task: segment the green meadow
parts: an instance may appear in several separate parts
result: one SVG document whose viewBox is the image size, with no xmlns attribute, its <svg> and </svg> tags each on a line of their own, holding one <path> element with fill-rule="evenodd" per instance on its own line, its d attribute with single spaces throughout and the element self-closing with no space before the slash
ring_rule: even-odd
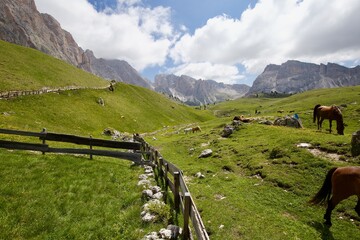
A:
<svg viewBox="0 0 360 240">
<path fill-rule="evenodd" d="M 332 213 L 333 226 L 329 229 L 323 225 L 324 206 L 311 206 L 307 203 L 320 187 L 328 170 L 334 166 L 359 165 L 360 157 L 353 158 L 350 153 L 352 133 L 360 129 L 360 86 L 352 87 L 314 90 L 282 98 L 243 98 L 208 106 L 206 110 L 199 110 L 173 101 L 162 95 L 143 88 L 121 83 L 115 84 L 115 92 L 90 88 L 107 86 L 108 82 L 33 50 L 0 41 L 0 53 L 10 57 L 2 57 L 0 61 L 0 91 L 38 89 L 45 87 L 79 86 L 91 89 L 67 91 L 0 100 L 0 128 L 40 132 L 44 128 L 51 132 L 107 138 L 102 131 L 109 127 L 128 134 L 139 133 L 168 160 L 182 169 L 191 193 L 211 239 L 358 239 L 360 220 L 354 210 L 357 198 L 352 197 L 340 203 Z M 142 168 L 133 166 L 129 161 L 96 156 L 92 161 L 85 156 L 46 154 L 22 151 L 11 151 L 0 148 L 0 239 L 140 239 L 149 232 L 165 227 L 163 222 L 142 223 L 140 217 L 142 203 L 141 188 L 137 186 L 138 176 L 144 172 Z M 322 130 L 318 131 L 312 120 L 312 109 L 316 104 L 331 105 L 341 105 L 346 126 L 344 135 L 337 135 L 334 121 L 332 134 L 328 132 L 329 121 L 324 121 Z M 304 128 L 300 129 L 260 124 L 259 119 L 273 120 L 295 113 L 299 115 Z M 225 125 L 230 124 L 234 115 L 242 115 L 255 121 L 242 124 L 229 138 L 222 138 L 221 133 Z M 300 143 L 309 143 L 321 153 L 315 155 L 304 148 L 296 147 Z M 201 126 L 202 132 L 183 134 L 186 126 Z M 202 150 L 210 148 L 214 152 L 209 158 L 197 158 Z M 0 139 L 20 140 L 20 137 L 1 134 Z M 203 173 L 204 178 L 194 177 L 197 172 Z M 26 137 L 24 141 L 41 142 Z M 101 98 L 105 102 L 103 106 L 97 102 Z M 173 216 L 172 221 L 180 221 Z"/>
</svg>

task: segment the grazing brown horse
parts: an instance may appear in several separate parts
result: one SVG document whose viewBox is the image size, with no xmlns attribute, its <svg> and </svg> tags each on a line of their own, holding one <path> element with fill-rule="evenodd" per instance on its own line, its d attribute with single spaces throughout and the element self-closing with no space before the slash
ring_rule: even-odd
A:
<svg viewBox="0 0 360 240">
<path fill-rule="evenodd" d="M 347 198 L 353 195 L 357 195 L 358 199 L 357 204 L 355 208 L 356 213 L 360 216 L 360 167 L 348 166 L 350 167 L 335 167 L 329 170 L 322 186 L 318 192 L 310 201 L 310 203 L 315 204 L 319 204 L 327 202 L 327 209 L 325 215 L 324 214 L 325 224 L 332 226 L 331 219 L 331 213 L 338 203 Z"/>
<path fill-rule="evenodd" d="M 313 116 L 313 122 L 315 123 L 316 118 L 317 120 L 318 131 L 322 127 L 322 123 L 324 119 L 329 119 L 330 131 L 331 134 L 332 120 L 336 120 L 337 124 L 337 133 L 341 135 L 344 135 L 344 128 L 343 117 L 341 111 L 338 107 L 334 105 L 330 106 L 322 106 L 319 104 L 314 107 Z"/>
<path fill-rule="evenodd" d="M 198 126 L 192 128 L 192 133 L 199 131 L 201 132 L 201 128 Z"/>
</svg>

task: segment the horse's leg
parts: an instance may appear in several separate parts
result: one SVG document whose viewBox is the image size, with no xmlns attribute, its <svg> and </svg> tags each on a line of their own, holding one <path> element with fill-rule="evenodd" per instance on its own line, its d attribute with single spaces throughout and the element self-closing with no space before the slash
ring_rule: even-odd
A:
<svg viewBox="0 0 360 240">
<path fill-rule="evenodd" d="M 329 125 L 330 127 L 329 132 L 331 133 L 332 124 L 332 120 L 329 120 Z"/>
<path fill-rule="evenodd" d="M 320 119 L 318 123 L 318 129 L 319 131 L 322 127 L 322 123 L 324 119 L 325 118 L 321 118 L 320 116 Z M 319 129 L 319 127 L 320 127 L 320 128 Z"/>
<path fill-rule="evenodd" d="M 333 196 L 329 199 L 327 209 L 325 215 L 324 214 L 325 224 L 328 225 L 329 227 L 332 225 L 331 220 L 331 215 L 332 211 L 336 206 L 339 202 L 348 197 L 340 193 L 335 189 L 334 190 L 334 185 L 333 187 Z"/>
<path fill-rule="evenodd" d="M 325 215 L 324 213 L 325 224 L 329 226 L 331 226 L 332 225 L 331 220 L 331 215 L 333 208 L 334 210 L 334 205 L 332 204 L 332 200 L 331 198 L 328 202 L 328 206 L 327 207 Z"/>
<path fill-rule="evenodd" d="M 357 205 L 356 204 L 355 210 L 360 217 L 360 196 L 358 196 L 358 200 Z"/>
</svg>

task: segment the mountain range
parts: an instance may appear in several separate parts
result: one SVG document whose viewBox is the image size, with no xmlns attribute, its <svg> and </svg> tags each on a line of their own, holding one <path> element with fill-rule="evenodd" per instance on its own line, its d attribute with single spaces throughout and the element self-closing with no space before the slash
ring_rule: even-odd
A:
<svg viewBox="0 0 360 240">
<path fill-rule="evenodd" d="M 294 60 L 290 60 L 280 65 L 270 64 L 265 69 L 255 80 L 247 95 L 264 92 L 267 93 L 273 92 L 284 93 L 294 93 L 321 88 L 330 88 L 360 85 L 360 65 L 353 68 L 348 68 L 334 63 L 322 64 L 319 65 L 311 63 L 306 63 Z"/>
<path fill-rule="evenodd" d="M 251 87 L 244 84 L 236 84 L 232 85 L 220 83 L 212 80 L 197 80 L 189 76 L 177 76 L 170 74 L 160 74 L 156 76 L 153 83 L 141 76 L 130 64 L 123 60 L 96 58 L 92 50 L 83 50 L 76 42 L 70 33 L 62 29 L 58 21 L 49 14 L 40 13 L 37 9 L 34 0 L 0 0 L 0 39 L 9 42 L 28 47 L 34 48 L 47 54 L 67 62 L 77 67 L 106 79 L 132 84 L 147 88 L 166 94 L 190 105 L 208 104 L 264 92 L 294 93 L 319 88 L 327 88 L 360 85 L 360 66 L 349 68 L 333 63 L 319 65 L 292 60 L 286 62 L 280 65 L 270 64 L 264 70 L 255 80 Z"/>
</svg>

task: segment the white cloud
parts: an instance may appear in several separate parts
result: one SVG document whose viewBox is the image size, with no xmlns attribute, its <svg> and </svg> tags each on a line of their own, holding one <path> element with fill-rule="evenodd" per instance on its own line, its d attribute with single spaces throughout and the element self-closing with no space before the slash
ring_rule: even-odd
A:
<svg viewBox="0 0 360 240">
<path fill-rule="evenodd" d="M 193 35 L 186 34 L 174 45 L 170 55 L 175 62 L 187 66 L 194 62 L 210 62 L 214 65 L 230 65 L 241 64 L 245 66 L 247 73 L 257 74 L 261 73 L 266 65 L 270 63 L 280 64 L 290 59 L 319 63 L 350 61 L 357 61 L 360 56 L 360 29 L 358 25 L 360 21 L 360 1 L 356 0 L 343 1 L 337 0 L 317 0 L 291 1 L 261 0 L 255 6 L 244 11 L 239 19 L 233 19 L 225 15 L 212 18 L 207 21 L 206 25 L 196 30 Z M 193 74 L 200 76 L 208 72 L 200 68 L 197 74 L 194 69 Z"/>
<path fill-rule="evenodd" d="M 170 9 L 162 7 L 147 8 L 137 4 L 142 2 L 138 0 L 119 0 L 119 7 L 115 10 L 107 9 L 103 12 L 98 12 L 85 0 L 64 0 L 60 1 L 54 0 L 35 0 L 37 7 L 39 11 L 48 13 L 57 19 L 61 24 L 63 28 L 71 33 L 76 41 L 82 48 L 92 50 L 97 57 L 114 59 L 114 58 L 126 60 L 139 71 L 149 66 L 160 65 L 164 64 L 170 47 L 176 36 L 170 22 Z"/>
<path fill-rule="evenodd" d="M 316 63 L 337 62 L 352 65 L 359 63 L 360 55 L 360 28 L 358 24 L 360 20 L 360 1 L 356 0 L 290 0 L 286 1 L 276 0 L 259 0 L 255 6 L 249 7 L 241 13 L 241 17 L 237 19 L 224 15 L 214 17 L 208 20 L 205 25 L 195 30 L 193 34 L 189 33 L 188 26 L 180 25 L 171 22 L 171 9 L 167 7 L 146 7 L 143 0 L 118 0 L 118 9 L 107 9 L 102 12 L 98 12 L 85 0 L 34 0 L 40 12 L 46 12 L 52 15 L 61 23 L 62 27 L 71 33 L 82 48 L 93 50 L 97 57 L 122 59 L 127 61 L 139 71 L 152 66 L 165 66 L 169 57 L 178 66 L 170 70 L 175 74 L 185 74 L 195 78 L 210 79 L 225 82 L 240 82 L 247 78 L 242 75 L 253 75 L 261 73 L 268 63 L 280 64 L 290 59 Z M 246 72 L 239 73 L 238 65 L 244 66 Z M 179 25 L 179 30 L 173 27 Z"/>
<path fill-rule="evenodd" d="M 185 75 L 190 76 L 196 79 L 210 80 L 214 80 L 220 82 L 228 84 L 235 84 L 240 80 L 245 77 L 240 74 L 236 66 L 232 66 L 220 64 L 212 64 L 208 62 L 203 62 L 201 63 L 194 63 L 184 64 L 177 67 L 169 70 L 169 71 L 176 75 L 180 76 L 181 75 Z"/>
</svg>

